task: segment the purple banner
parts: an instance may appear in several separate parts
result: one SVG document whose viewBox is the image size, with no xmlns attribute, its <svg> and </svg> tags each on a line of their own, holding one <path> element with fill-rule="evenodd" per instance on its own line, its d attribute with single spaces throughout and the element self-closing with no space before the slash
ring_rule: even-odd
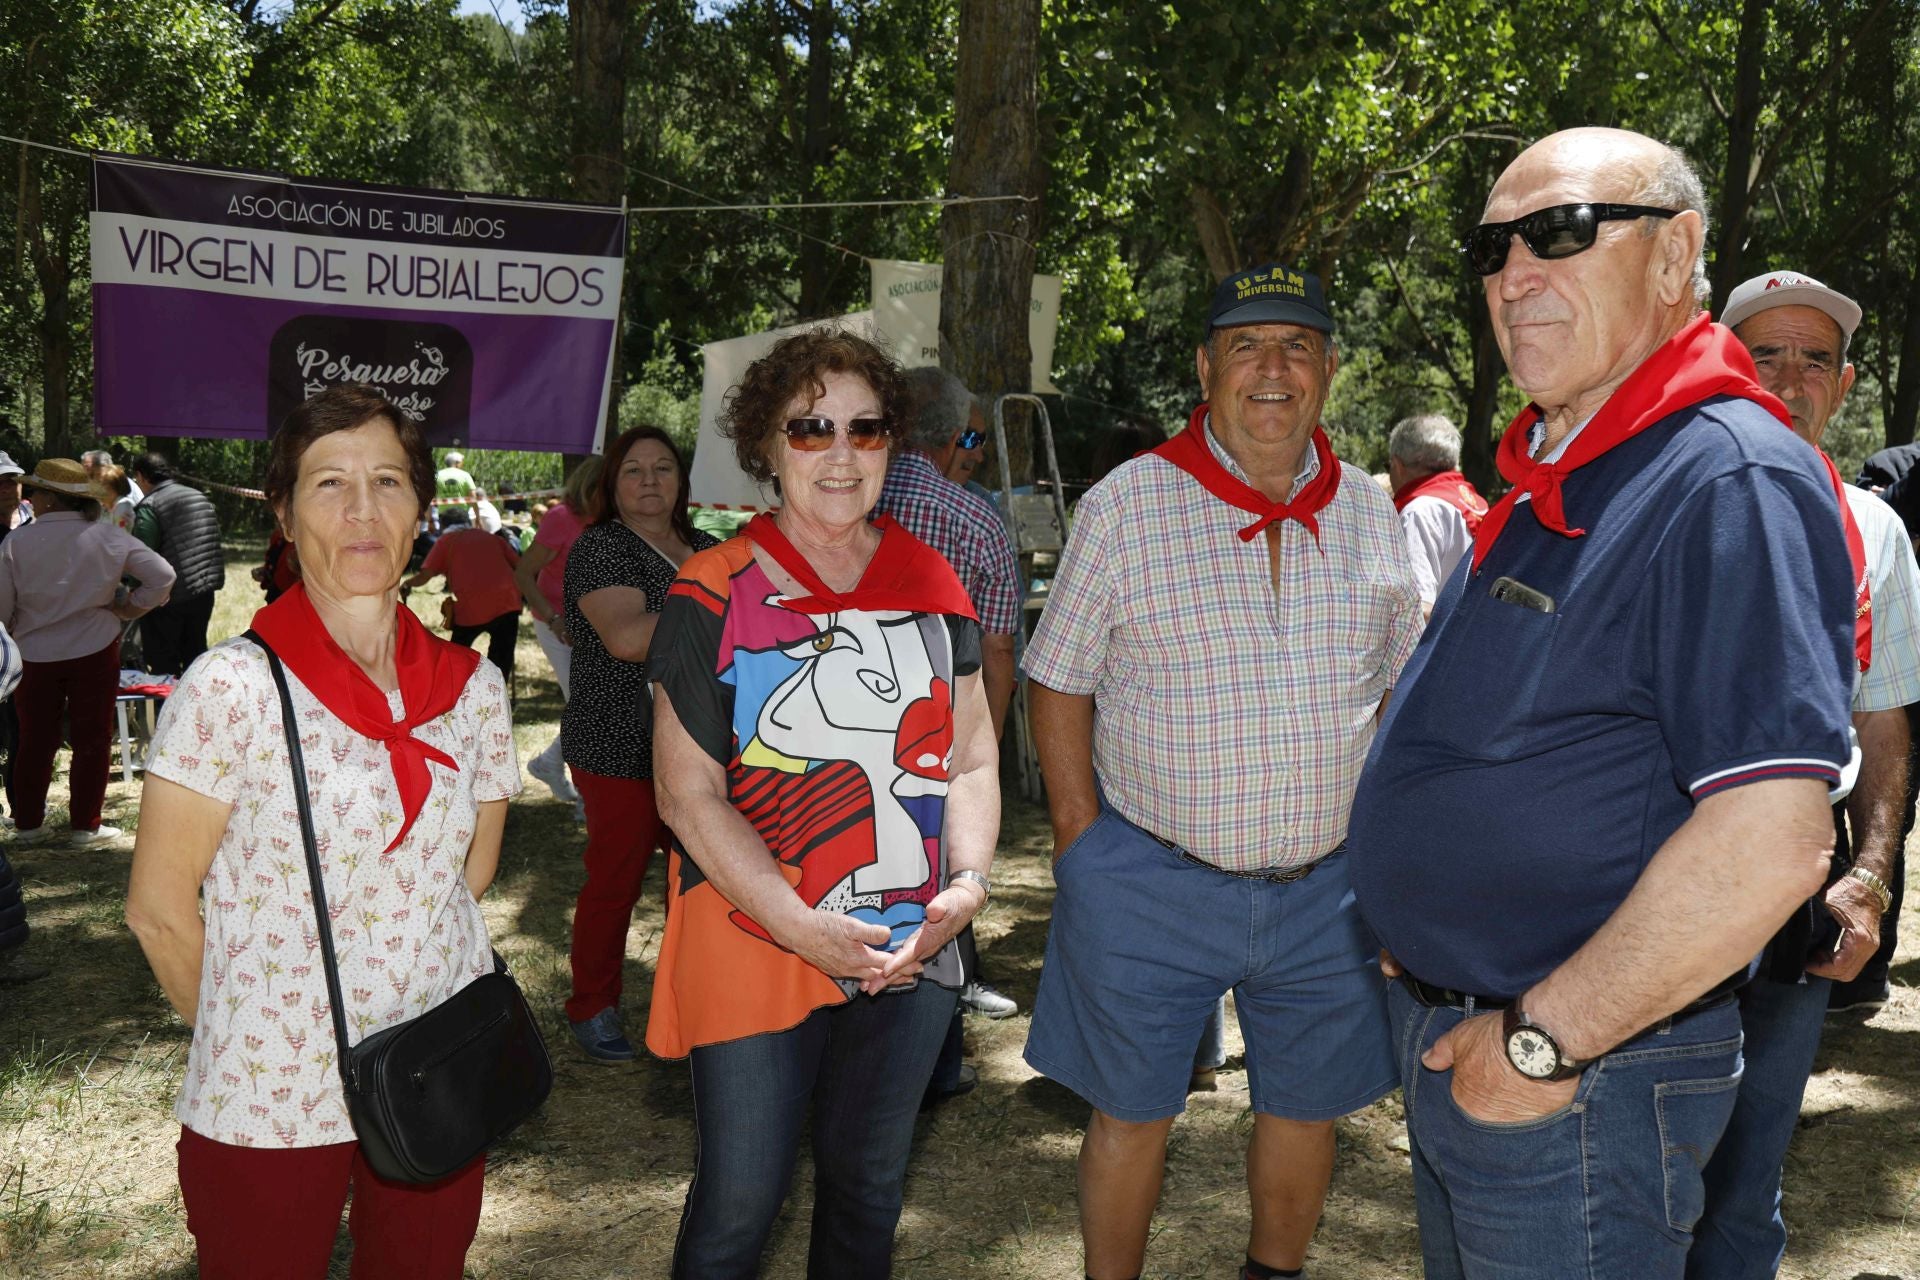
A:
<svg viewBox="0 0 1920 1280">
<path fill-rule="evenodd" d="M 330 385 L 361 381 L 378 387 L 438 445 L 578 452 L 594 451 L 605 419 L 611 353 L 618 317 L 626 222 L 620 210 L 332 182 L 293 180 L 97 156 L 91 219 L 97 428 L 107 434 L 264 438 L 303 400 Z"/>
</svg>

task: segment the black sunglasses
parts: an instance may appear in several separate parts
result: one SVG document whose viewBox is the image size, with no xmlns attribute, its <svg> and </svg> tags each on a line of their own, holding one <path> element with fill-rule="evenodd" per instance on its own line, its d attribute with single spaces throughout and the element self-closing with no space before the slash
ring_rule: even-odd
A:
<svg viewBox="0 0 1920 1280">
<path fill-rule="evenodd" d="M 1481 224 L 1467 233 L 1461 249 L 1471 270 L 1484 277 L 1503 270 L 1514 235 L 1519 235 L 1536 258 L 1547 260 L 1567 258 L 1594 246 L 1600 222 L 1648 217 L 1669 218 L 1678 215 L 1676 210 L 1641 205 L 1608 203 L 1574 203 L 1539 209 L 1513 221 Z"/>
<path fill-rule="evenodd" d="M 791 447 L 800 451 L 824 451 L 831 447 L 835 436 L 836 420 L 823 417 L 797 417 L 786 422 L 783 429 Z M 888 420 L 876 416 L 851 419 L 846 425 L 846 435 L 850 446 L 857 450 L 876 450 L 886 447 L 891 430 Z"/>
<path fill-rule="evenodd" d="M 980 446 L 985 440 L 985 431 L 969 428 L 961 433 L 954 443 L 959 450 L 971 450 Z"/>
</svg>

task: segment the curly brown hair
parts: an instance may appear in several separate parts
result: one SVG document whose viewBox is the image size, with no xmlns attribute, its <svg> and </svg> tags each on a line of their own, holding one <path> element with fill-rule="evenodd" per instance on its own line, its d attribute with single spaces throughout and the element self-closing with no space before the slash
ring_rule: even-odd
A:
<svg viewBox="0 0 1920 1280">
<path fill-rule="evenodd" d="M 721 434 L 733 440 L 739 466 L 748 476 L 763 484 L 775 477 L 768 458 L 770 444 L 783 430 L 788 407 L 803 392 L 810 401 L 824 394 L 824 375 L 831 373 L 849 374 L 864 380 L 880 402 L 881 415 L 889 424 L 888 459 L 898 454 L 902 441 L 900 426 L 905 397 L 900 369 L 891 356 L 874 342 L 843 328 L 824 326 L 782 339 L 766 355 L 750 364 L 739 384 L 730 391 L 717 423 Z"/>
<path fill-rule="evenodd" d="M 430 508 L 435 494 L 435 471 L 430 450 L 418 425 L 374 388 L 364 384 L 338 384 L 315 395 L 290 412 L 271 438 L 262 487 L 269 507 L 278 515 L 284 512 L 293 495 L 303 455 L 315 441 L 334 432 L 355 429 L 381 417 L 391 424 L 407 457 L 409 478 L 422 512 Z"/>
</svg>

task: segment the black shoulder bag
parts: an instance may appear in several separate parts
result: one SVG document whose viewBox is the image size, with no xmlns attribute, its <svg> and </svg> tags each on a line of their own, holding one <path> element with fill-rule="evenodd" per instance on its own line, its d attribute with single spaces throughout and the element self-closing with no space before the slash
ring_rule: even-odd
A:
<svg viewBox="0 0 1920 1280">
<path fill-rule="evenodd" d="M 279 696 L 338 1052 L 338 1062 L 350 1118 L 363 1155 L 376 1174 L 390 1181 L 413 1184 L 434 1182 L 455 1172 L 514 1129 L 544 1102 L 552 1086 L 552 1068 L 545 1043 L 521 991 L 496 952 L 494 972 L 481 976 L 426 1013 L 373 1034 L 350 1048 L 341 988 L 294 709 L 280 659 L 256 633 L 246 635 L 266 653 Z"/>
</svg>

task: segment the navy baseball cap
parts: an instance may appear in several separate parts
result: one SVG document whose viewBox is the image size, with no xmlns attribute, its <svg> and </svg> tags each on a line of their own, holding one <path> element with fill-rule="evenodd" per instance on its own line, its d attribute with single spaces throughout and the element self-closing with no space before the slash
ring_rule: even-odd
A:
<svg viewBox="0 0 1920 1280">
<path fill-rule="evenodd" d="M 1241 325 L 1277 323 L 1294 324 L 1332 334 L 1334 327 L 1320 280 L 1315 274 L 1297 271 L 1282 264 L 1270 263 L 1230 275 L 1216 288 L 1208 318 L 1208 330 Z"/>
</svg>

